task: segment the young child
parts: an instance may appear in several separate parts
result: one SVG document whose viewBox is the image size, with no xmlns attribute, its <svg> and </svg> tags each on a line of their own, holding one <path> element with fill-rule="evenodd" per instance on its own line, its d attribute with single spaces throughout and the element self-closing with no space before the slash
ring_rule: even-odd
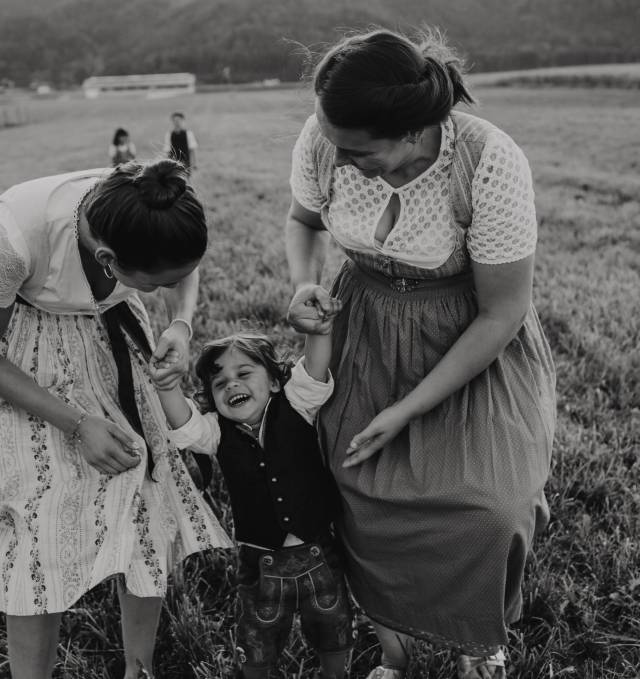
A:
<svg viewBox="0 0 640 679">
<path fill-rule="evenodd" d="M 171 438 L 178 447 L 217 457 L 230 495 L 237 542 L 240 546 L 237 605 L 237 638 L 244 679 L 267 678 L 286 642 L 296 609 L 300 612 L 303 632 L 319 654 L 324 678 L 344 678 L 346 661 L 352 645 L 352 615 L 337 551 L 329 528 L 339 509 L 339 499 L 333 479 L 324 465 L 313 423 L 318 410 L 331 394 L 334 385 L 328 369 L 331 343 L 330 335 L 307 335 L 304 356 L 292 367 L 278 358 L 271 341 L 264 335 L 245 333 L 206 343 L 195 365 L 202 389 L 197 395 L 202 411 L 183 396 L 178 386 L 158 392 L 171 428 Z M 333 320 L 328 317 L 325 323 L 328 334 Z"/>
<path fill-rule="evenodd" d="M 115 132 L 111 145 L 109 147 L 109 156 L 112 166 L 115 167 L 120 164 L 128 162 L 135 159 L 136 155 L 136 149 L 134 144 L 130 139 L 129 133 L 124 128 L 118 128 Z"/>
<path fill-rule="evenodd" d="M 173 127 L 165 134 L 164 151 L 170 158 L 180 161 L 189 173 L 196 168 L 196 150 L 198 146 L 195 135 L 192 130 L 186 128 L 185 114 L 179 112 L 175 112 L 170 116 Z"/>
</svg>

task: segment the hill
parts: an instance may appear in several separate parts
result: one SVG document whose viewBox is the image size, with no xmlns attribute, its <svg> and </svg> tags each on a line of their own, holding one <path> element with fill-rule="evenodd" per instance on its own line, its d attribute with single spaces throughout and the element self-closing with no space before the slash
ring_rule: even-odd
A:
<svg viewBox="0 0 640 679">
<path fill-rule="evenodd" d="M 425 22 L 443 27 L 454 43 L 462 47 L 476 70 L 498 70 L 569 64 L 640 60 L 636 29 L 640 22 L 640 7 L 635 0 L 520 0 L 414 0 L 322 0 L 192 0 L 37 0 L 3 0 L 0 16 L 0 78 L 8 77 L 21 86 L 38 79 L 64 86 L 77 84 L 90 75 L 172 71 L 194 71 L 202 82 L 223 81 L 223 69 L 228 68 L 235 82 L 267 78 L 296 79 L 300 75 L 302 58 L 291 41 L 317 46 L 337 39 L 341 29 L 381 25 L 410 31 Z"/>
</svg>

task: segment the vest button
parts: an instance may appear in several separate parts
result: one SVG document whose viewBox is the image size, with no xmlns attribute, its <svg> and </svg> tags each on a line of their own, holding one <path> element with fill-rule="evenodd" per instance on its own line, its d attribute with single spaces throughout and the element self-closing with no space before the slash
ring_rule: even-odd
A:
<svg viewBox="0 0 640 679">
<path fill-rule="evenodd" d="M 273 557 L 269 556 L 263 556 L 262 559 L 263 564 L 268 565 L 272 565 L 273 563 Z"/>
<path fill-rule="evenodd" d="M 291 519 L 287 516 L 286 516 L 282 518 L 284 522 L 289 522 L 290 520 Z"/>
<path fill-rule="evenodd" d="M 310 549 L 310 554 L 315 557 L 318 557 L 320 554 L 320 548 L 314 545 Z"/>
<path fill-rule="evenodd" d="M 264 468 L 265 466 L 265 462 L 260 462 L 259 465 L 259 467 Z"/>
<path fill-rule="evenodd" d="M 282 497 L 278 497 L 277 500 L 278 502 L 282 502 L 283 500 L 283 498 Z"/>
<path fill-rule="evenodd" d="M 277 482 L 277 478 L 276 477 L 272 477 L 271 480 L 273 483 Z"/>
</svg>

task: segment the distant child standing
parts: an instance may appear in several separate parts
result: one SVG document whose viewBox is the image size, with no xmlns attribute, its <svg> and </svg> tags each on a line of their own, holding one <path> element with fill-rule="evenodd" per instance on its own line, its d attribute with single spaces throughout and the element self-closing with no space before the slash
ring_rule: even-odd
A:
<svg viewBox="0 0 640 679">
<path fill-rule="evenodd" d="M 136 155 L 136 149 L 134 144 L 130 139 L 129 133 L 124 128 L 118 128 L 115 132 L 111 145 L 109 147 L 109 155 L 112 167 L 115 167 L 121 164 L 135 159 Z"/>
<path fill-rule="evenodd" d="M 171 158 L 177 160 L 182 163 L 188 172 L 196 168 L 196 150 L 198 146 L 195 136 L 192 130 L 186 128 L 185 115 L 180 112 L 174 112 L 171 116 L 171 120 L 174 128 L 166 133 L 164 147 L 164 152 Z"/>
<path fill-rule="evenodd" d="M 240 334 L 207 343 L 197 360 L 196 371 L 203 387 L 197 395 L 202 411 L 183 396 L 178 386 L 158 391 L 171 428 L 170 437 L 178 447 L 217 457 L 230 495 L 236 538 L 240 546 L 237 605 L 237 638 L 244 679 L 266 679 L 284 648 L 297 609 L 300 613 L 303 633 L 319 653 L 324 678 L 341 679 L 345 674 L 345 664 L 352 645 L 352 616 L 341 565 L 330 527 L 339 510 L 339 499 L 333 480 L 323 463 L 314 422 L 317 411 L 333 392 L 333 382 L 329 370 L 331 317 L 327 316 L 325 335 L 307 335 L 304 356 L 293 366 L 279 359 L 269 338 L 258 334 Z M 150 370 L 161 369 L 173 360 L 169 356 Z"/>
</svg>

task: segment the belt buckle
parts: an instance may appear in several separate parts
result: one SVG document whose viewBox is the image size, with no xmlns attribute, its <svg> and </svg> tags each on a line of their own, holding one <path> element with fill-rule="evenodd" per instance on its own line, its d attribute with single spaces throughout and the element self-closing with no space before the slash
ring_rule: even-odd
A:
<svg viewBox="0 0 640 679">
<path fill-rule="evenodd" d="M 415 279 L 410 279 L 403 277 L 398 278 L 392 278 L 390 281 L 390 287 L 394 290 L 398 292 L 403 293 L 408 292 L 413 290 L 417 287 L 416 284 Z"/>
</svg>

